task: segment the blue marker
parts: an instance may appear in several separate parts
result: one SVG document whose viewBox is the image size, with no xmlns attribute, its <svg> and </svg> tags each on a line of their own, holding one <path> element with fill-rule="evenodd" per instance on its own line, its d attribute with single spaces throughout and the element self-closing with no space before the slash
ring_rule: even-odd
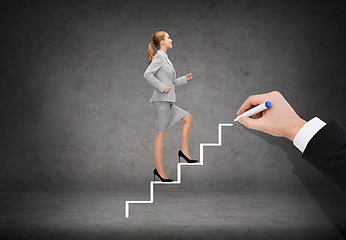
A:
<svg viewBox="0 0 346 240">
<path fill-rule="evenodd" d="M 265 110 L 271 107 L 272 105 L 273 104 L 269 101 L 266 102 L 261 104 L 251 109 L 236 117 L 237 118 L 233 120 L 236 121 L 240 120 L 238 119 L 242 117 L 247 117 L 252 116 Z"/>
</svg>

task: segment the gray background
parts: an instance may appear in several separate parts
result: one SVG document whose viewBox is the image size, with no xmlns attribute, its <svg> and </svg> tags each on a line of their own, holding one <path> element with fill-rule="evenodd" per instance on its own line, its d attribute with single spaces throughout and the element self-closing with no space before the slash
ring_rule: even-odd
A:
<svg viewBox="0 0 346 240">
<path fill-rule="evenodd" d="M 153 89 L 142 76 L 148 64 L 147 49 L 153 33 L 159 30 L 166 30 L 173 40 L 173 48 L 166 51 L 179 76 L 192 72 L 193 78 L 189 84 L 177 87 L 177 105 L 187 110 L 194 116 L 189 145 L 192 158 L 199 158 L 199 143 L 217 142 L 217 124 L 232 122 L 238 109 L 248 96 L 276 90 L 281 92 L 301 117 L 307 120 L 317 116 L 326 122 L 335 119 L 346 127 L 346 83 L 345 79 L 346 47 L 346 7 L 344 1 L 211 1 L 86 1 L 80 3 L 74 1 L 1 1 L 1 58 L 0 63 L 1 85 L 1 149 L 0 187 L 2 192 L 33 192 L 116 191 L 122 209 L 125 200 L 147 200 L 148 187 L 155 164 L 152 151 L 155 127 L 155 114 L 149 102 Z M 267 193 L 274 198 L 283 194 L 293 195 L 304 190 L 307 198 L 339 232 L 345 233 L 346 199 L 304 160 L 290 141 L 247 129 L 237 123 L 232 127 L 223 128 L 223 147 L 207 147 L 204 154 L 204 167 L 183 167 L 183 184 L 175 187 L 158 187 L 157 192 L 164 191 L 208 192 L 213 191 L 236 194 L 244 192 L 257 193 Z M 177 153 L 180 148 L 180 122 L 167 132 L 164 147 L 164 166 L 168 177 L 176 178 Z M 143 212 L 146 207 L 142 206 L 136 212 Z"/>
</svg>

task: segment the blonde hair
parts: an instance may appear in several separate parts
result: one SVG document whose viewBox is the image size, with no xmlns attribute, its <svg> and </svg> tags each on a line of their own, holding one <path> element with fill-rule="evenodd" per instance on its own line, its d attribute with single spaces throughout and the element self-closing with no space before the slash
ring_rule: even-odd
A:
<svg viewBox="0 0 346 240">
<path fill-rule="evenodd" d="M 150 61 L 148 65 L 150 65 L 153 57 L 154 57 L 154 51 L 152 47 L 152 44 L 154 44 L 155 49 L 159 49 L 160 47 L 160 41 L 164 39 L 165 31 L 159 31 L 155 33 L 154 33 L 152 37 L 152 41 L 149 43 L 148 48 L 148 52 L 147 57 L 149 60 Z"/>
</svg>

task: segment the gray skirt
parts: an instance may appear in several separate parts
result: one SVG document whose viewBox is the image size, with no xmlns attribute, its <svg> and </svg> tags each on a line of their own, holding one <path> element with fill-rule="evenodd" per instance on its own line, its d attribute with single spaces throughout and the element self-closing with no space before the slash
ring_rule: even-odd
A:
<svg viewBox="0 0 346 240">
<path fill-rule="evenodd" d="M 185 116 L 188 112 L 181 108 L 175 105 L 174 103 L 166 101 L 156 101 L 158 102 L 153 102 L 151 103 L 156 113 L 156 134 L 158 134 L 162 133 L 166 131 L 171 127 L 173 126 Z"/>
</svg>

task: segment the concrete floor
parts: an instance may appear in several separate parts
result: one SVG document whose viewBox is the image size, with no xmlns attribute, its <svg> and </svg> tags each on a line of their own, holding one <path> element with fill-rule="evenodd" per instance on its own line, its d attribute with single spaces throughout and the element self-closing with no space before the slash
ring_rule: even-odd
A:
<svg viewBox="0 0 346 240">
<path fill-rule="evenodd" d="M 288 194 L 283 192 L 231 192 L 226 189 L 215 191 L 193 191 L 178 185 L 161 185 L 155 187 L 154 204 L 130 204 L 130 219 L 124 218 L 124 200 L 144 200 L 149 198 L 149 193 L 135 190 L 121 191 L 114 190 L 74 192 L 15 192 L 1 193 L 1 239 L 155 239 L 282 239 L 344 239 L 326 217 L 304 188 Z"/>
</svg>

